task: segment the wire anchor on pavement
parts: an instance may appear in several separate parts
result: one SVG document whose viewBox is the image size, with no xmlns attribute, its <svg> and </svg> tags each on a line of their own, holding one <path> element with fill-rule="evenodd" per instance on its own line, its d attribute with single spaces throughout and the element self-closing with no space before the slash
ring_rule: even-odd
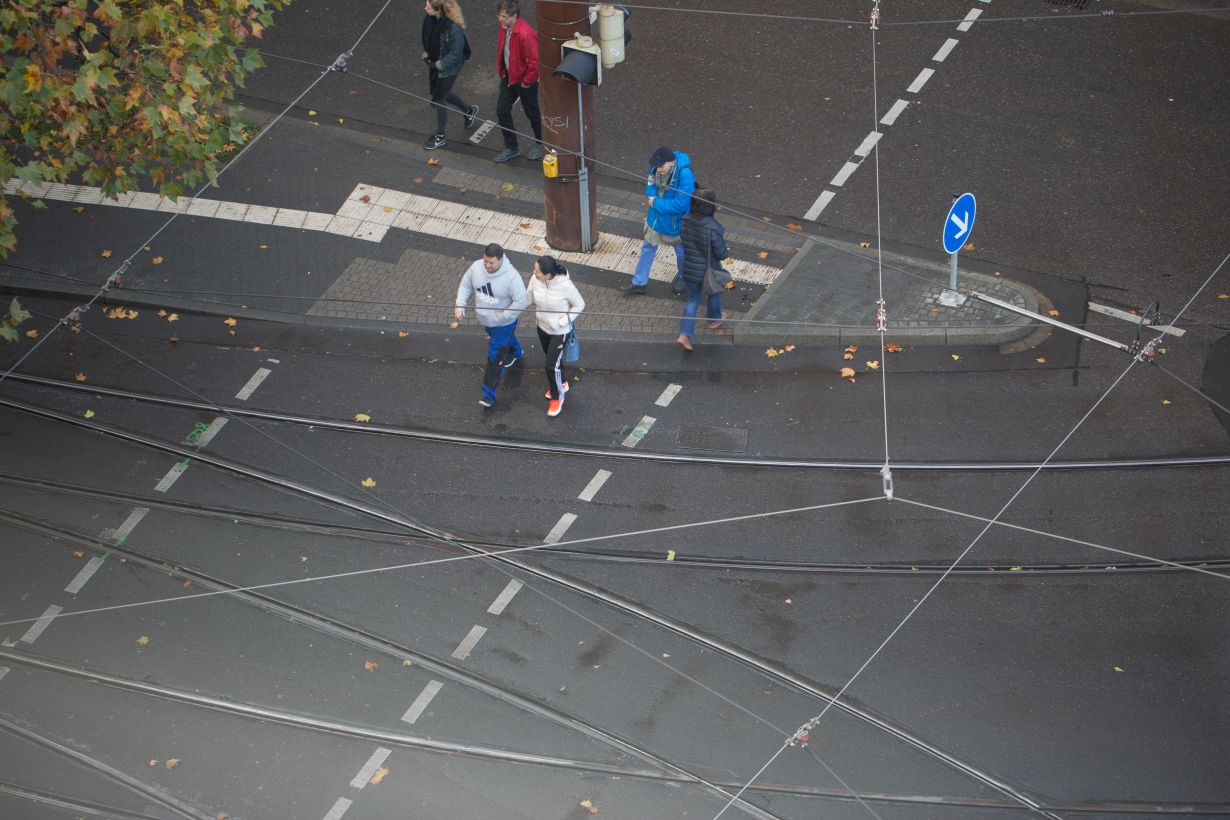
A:
<svg viewBox="0 0 1230 820">
<path fill-rule="evenodd" d="M 878 24 L 880 20 L 880 0 L 875 0 L 873 7 L 870 13 L 870 29 L 874 31 L 879 29 Z"/>
<path fill-rule="evenodd" d="M 880 473 L 883 479 L 883 492 L 886 500 L 893 501 L 893 480 L 891 470 L 887 461 L 882 467 Z"/>
<path fill-rule="evenodd" d="M 354 56 L 353 51 L 346 51 L 339 55 L 328 68 L 329 71 L 335 71 L 341 73 L 347 73 L 349 69 L 349 62 Z"/>
</svg>

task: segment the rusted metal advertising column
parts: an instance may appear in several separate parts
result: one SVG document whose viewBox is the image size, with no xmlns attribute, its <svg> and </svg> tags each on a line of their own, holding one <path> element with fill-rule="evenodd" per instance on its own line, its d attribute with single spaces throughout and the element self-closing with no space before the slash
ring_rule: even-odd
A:
<svg viewBox="0 0 1230 820">
<path fill-rule="evenodd" d="M 579 34 L 590 35 L 590 24 L 587 6 L 555 0 L 537 0 L 536 9 L 538 28 L 542 133 L 545 151 L 556 149 L 558 156 L 558 174 L 553 178 L 544 178 L 546 240 L 552 248 L 565 251 L 589 251 L 597 238 L 596 189 L 591 177 L 588 187 L 587 208 L 582 208 L 578 155 L 583 147 L 586 159 L 594 155 L 593 110 L 594 88 L 553 74 L 561 60 L 561 44 Z M 582 231 L 582 210 L 588 214 L 588 231 Z M 590 247 L 583 247 L 583 233 L 591 240 Z"/>
</svg>

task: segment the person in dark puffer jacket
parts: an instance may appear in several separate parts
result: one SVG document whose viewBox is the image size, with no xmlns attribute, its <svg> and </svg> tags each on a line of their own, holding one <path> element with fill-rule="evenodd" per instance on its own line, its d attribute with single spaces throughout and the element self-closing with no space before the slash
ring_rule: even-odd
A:
<svg viewBox="0 0 1230 820">
<path fill-rule="evenodd" d="M 422 58 L 428 67 L 431 98 L 436 116 L 436 132 L 426 140 L 422 147 L 427 151 L 445 147 L 445 130 L 449 105 L 456 107 L 463 115 L 466 130 L 472 128 L 479 107 L 468 103 L 451 91 L 467 58 L 467 44 L 464 29 L 464 18 L 456 0 L 425 0 L 422 36 Z"/>
<path fill-rule="evenodd" d="M 716 195 L 712 189 L 702 188 L 693 193 L 689 215 L 684 217 L 681 227 L 681 245 L 683 249 L 682 276 L 687 292 L 687 297 L 676 343 L 686 351 L 692 351 L 691 337 L 695 334 L 695 321 L 709 269 L 722 270 L 721 261 L 729 256 L 724 237 L 724 228 L 714 217 L 716 210 Z M 706 306 L 707 328 L 716 329 L 722 325 L 721 290 L 708 293 Z"/>
</svg>

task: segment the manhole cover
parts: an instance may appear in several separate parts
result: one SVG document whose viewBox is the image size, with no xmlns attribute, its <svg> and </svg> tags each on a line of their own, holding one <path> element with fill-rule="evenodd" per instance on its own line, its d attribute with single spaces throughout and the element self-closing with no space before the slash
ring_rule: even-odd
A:
<svg viewBox="0 0 1230 820">
<path fill-rule="evenodd" d="M 742 453 L 746 450 L 748 438 L 748 430 L 744 428 L 692 426 L 680 426 L 677 439 L 677 448 L 682 449 L 716 451 L 735 453 Z"/>
</svg>

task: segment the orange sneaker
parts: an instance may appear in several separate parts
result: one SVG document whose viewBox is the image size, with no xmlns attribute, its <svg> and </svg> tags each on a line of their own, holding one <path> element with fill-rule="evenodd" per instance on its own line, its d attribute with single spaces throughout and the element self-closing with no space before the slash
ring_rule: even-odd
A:
<svg viewBox="0 0 1230 820">
<path fill-rule="evenodd" d="M 562 410 L 564 399 L 562 395 L 560 399 L 550 401 L 548 406 L 547 415 L 550 417 L 558 416 Z"/>
<path fill-rule="evenodd" d="M 563 380 L 560 389 L 561 396 L 569 391 L 569 384 L 567 380 Z M 544 395 L 544 398 L 551 399 L 551 394 L 549 388 Z"/>
</svg>

